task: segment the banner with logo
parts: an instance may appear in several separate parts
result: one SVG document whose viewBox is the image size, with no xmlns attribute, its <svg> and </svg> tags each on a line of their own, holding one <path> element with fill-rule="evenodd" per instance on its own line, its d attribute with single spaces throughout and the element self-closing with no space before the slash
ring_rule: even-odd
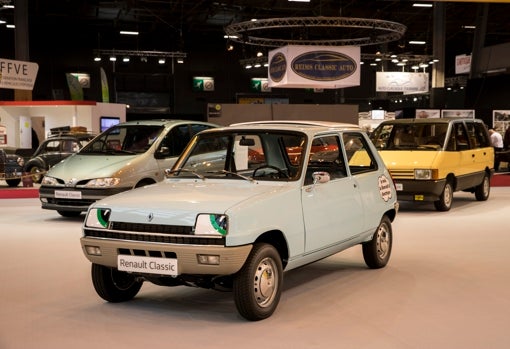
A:
<svg viewBox="0 0 510 349">
<path fill-rule="evenodd" d="M 68 86 L 70 92 L 71 100 L 83 100 L 84 98 L 83 90 L 78 78 L 70 73 L 66 73 L 66 77 Z"/>
<path fill-rule="evenodd" d="M 14 60 L 4 59 L 0 58 L 0 88 L 24 90 L 33 90 L 38 71 L 38 64 L 36 63 Z"/>
<path fill-rule="evenodd" d="M 376 92 L 393 92 L 416 93 L 425 93 L 429 91 L 429 73 L 394 72 L 376 72 Z"/>
<path fill-rule="evenodd" d="M 105 103 L 109 103 L 109 92 L 108 81 L 107 76 L 105 71 L 101 66 L 100 70 L 101 84 L 102 98 L 102 102 Z"/>
<path fill-rule="evenodd" d="M 360 85 L 360 47 L 354 46 L 316 46 L 290 45 L 273 50 L 269 52 L 269 62 L 268 73 L 269 87 L 302 88 L 328 89 L 351 87 Z"/>
</svg>

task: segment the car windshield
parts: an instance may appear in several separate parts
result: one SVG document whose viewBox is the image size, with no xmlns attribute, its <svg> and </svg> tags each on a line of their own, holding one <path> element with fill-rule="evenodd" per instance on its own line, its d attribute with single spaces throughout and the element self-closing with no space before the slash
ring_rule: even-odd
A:
<svg viewBox="0 0 510 349">
<path fill-rule="evenodd" d="M 381 125 L 372 133 L 371 138 L 378 150 L 429 150 L 434 151 L 444 149 L 445 145 L 446 134 L 448 129 L 448 125 L 444 123 L 430 124 L 390 124 Z"/>
<path fill-rule="evenodd" d="M 213 132 L 199 135 L 191 141 L 190 146 L 171 171 L 167 171 L 167 177 L 223 178 L 253 180 L 298 180 L 301 172 L 302 164 L 302 153 L 304 149 L 306 138 L 304 134 L 295 132 L 254 131 L 249 132 Z"/>
<path fill-rule="evenodd" d="M 111 127 L 86 145 L 80 152 L 80 154 L 96 154 L 100 153 L 115 154 L 137 154 L 146 152 L 158 137 L 165 127 L 159 126 L 136 125 L 119 125 Z"/>
</svg>

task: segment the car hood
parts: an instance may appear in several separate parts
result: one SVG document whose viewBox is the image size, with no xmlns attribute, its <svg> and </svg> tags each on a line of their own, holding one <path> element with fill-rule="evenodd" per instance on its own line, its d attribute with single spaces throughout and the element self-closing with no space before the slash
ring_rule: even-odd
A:
<svg viewBox="0 0 510 349">
<path fill-rule="evenodd" d="M 422 168 L 425 169 L 431 168 L 435 160 L 440 152 L 435 150 L 431 151 L 424 150 L 408 151 L 410 150 L 403 151 L 399 151 L 383 150 L 379 152 L 386 166 L 389 170 L 408 169 Z"/>
<path fill-rule="evenodd" d="M 112 176 L 131 162 L 138 156 L 136 155 L 81 155 L 77 153 L 70 156 L 65 159 L 51 168 L 47 175 L 53 177 L 60 178 L 67 182 L 68 180 L 73 178 L 79 180 L 95 178 L 110 177 Z"/>
<path fill-rule="evenodd" d="M 198 180 L 177 180 L 172 179 L 148 186 L 135 189 L 105 198 L 99 201 L 94 205 L 112 209 L 110 219 L 114 221 L 148 223 L 148 216 L 152 216 L 150 224 L 194 225 L 197 213 L 225 213 L 229 210 L 254 203 L 287 190 L 291 184 L 271 182 L 253 182 L 242 180 L 218 180 L 214 179 Z"/>
</svg>

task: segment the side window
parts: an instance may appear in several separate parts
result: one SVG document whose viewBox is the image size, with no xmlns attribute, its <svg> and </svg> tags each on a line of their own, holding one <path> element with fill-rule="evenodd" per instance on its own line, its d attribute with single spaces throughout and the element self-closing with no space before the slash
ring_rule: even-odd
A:
<svg viewBox="0 0 510 349">
<path fill-rule="evenodd" d="M 466 125 L 468 129 L 468 133 L 473 147 L 476 148 L 486 147 L 490 147 L 490 139 L 488 135 L 486 127 L 482 123 L 476 122 L 467 122 Z"/>
<path fill-rule="evenodd" d="M 51 141 L 46 144 L 46 152 L 59 152 L 60 150 L 60 141 L 54 140 L 56 141 Z"/>
<path fill-rule="evenodd" d="M 452 131 L 450 135 L 450 138 L 448 143 L 447 150 L 454 151 L 458 151 L 467 150 L 470 148 L 469 143 L 469 138 L 463 123 L 457 122 L 453 124 Z"/>
<path fill-rule="evenodd" d="M 196 134 L 204 130 L 212 128 L 211 127 L 211 126 L 199 124 L 192 124 L 191 127 L 191 131 L 190 138 L 194 136 Z"/>
<path fill-rule="evenodd" d="M 172 157 L 179 156 L 182 152 L 190 140 L 191 139 L 188 125 L 183 125 L 172 128 L 166 135 L 164 139 L 161 144 L 161 147 L 167 147 L 169 151 L 167 157 Z"/>
<path fill-rule="evenodd" d="M 361 134 L 357 133 L 345 133 L 343 136 L 343 143 L 346 151 L 348 164 L 351 174 L 355 175 L 356 174 L 366 172 L 373 171 L 377 169 L 377 163 L 372 152 L 368 146 L 365 138 Z"/>
<path fill-rule="evenodd" d="M 341 144 L 338 136 L 321 136 L 312 140 L 311 153 L 309 158 L 305 181 L 305 185 L 310 185 L 313 181 L 312 174 L 315 172 L 324 171 L 329 173 L 331 180 L 346 177 L 347 173 L 345 163 L 341 149 Z"/>
</svg>

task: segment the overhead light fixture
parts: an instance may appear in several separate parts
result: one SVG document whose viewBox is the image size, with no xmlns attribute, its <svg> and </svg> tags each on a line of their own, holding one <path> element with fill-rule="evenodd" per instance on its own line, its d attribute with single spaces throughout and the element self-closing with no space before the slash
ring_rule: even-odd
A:
<svg viewBox="0 0 510 349">
<path fill-rule="evenodd" d="M 120 33 L 122 35 L 139 35 L 139 32 L 137 31 L 127 31 L 121 30 Z"/>
<path fill-rule="evenodd" d="M 117 61 L 116 60 L 116 56 L 112 55 L 113 56 L 110 56 L 109 60 L 113 62 Z"/>
<path fill-rule="evenodd" d="M 426 44 L 426 41 L 412 40 L 408 42 L 410 43 L 409 44 L 419 45 L 423 45 Z"/>
<path fill-rule="evenodd" d="M 15 27 L 15 25 L 13 24 L 6 24 L 6 28 L 14 29 Z"/>
<path fill-rule="evenodd" d="M 5 24 L 8 23 L 4 20 L 0 19 L 0 24 Z"/>
<path fill-rule="evenodd" d="M 429 3 L 413 3 L 412 7 L 426 7 L 428 8 L 433 7 L 433 4 Z"/>
<path fill-rule="evenodd" d="M 14 5 L 8 4 L 4 4 L 2 7 L 2 8 L 7 9 L 13 9 L 15 8 Z"/>
<path fill-rule="evenodd" d="M 126 63 L 130 61 L 130 57 L 129 56 L 125 56 L 124 58 L 123 56 L 123 62 L 127 62 Z"/>
<path fill-rule="evenodd" d="M 252 65 L 251 64 L 247 64 L 245 67 L 245 69 L 251 69 L 252 67 Z"/>
<path fill-rule="evenodd" d="M 99 56 L 95 56 L 94 59 L 95 62 L 100 62 L 101 61 L 101 57 Z"/>
<path fill-rule="evenodd" d="M 177 58 L 177 63 L 179 64 L 183 64 L 184 63 L 184 59 L 182 58 Z"/>
<path fill-rule="evenodd" d="M 309 2 L 312 0 L 287 0 L 290 2 Z"/>
<path fill-rule="evenodd" d="M 476 26 L 472 25 L 463 25 L 462 28 L 465 29 L 476 29 Z"/>
<path fill-rule="evenodd" d="M 166 60 L 164 58 L 160 58 L 158 61 L 159 64 L 165 64 Z"/>
</svg>

